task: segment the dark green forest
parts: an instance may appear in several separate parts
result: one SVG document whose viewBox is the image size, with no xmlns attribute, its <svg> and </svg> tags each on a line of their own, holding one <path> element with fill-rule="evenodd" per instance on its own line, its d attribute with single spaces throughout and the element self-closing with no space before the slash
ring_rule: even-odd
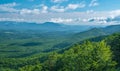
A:
<svg viewBox="0 0 120 71">
<path fill-rule="evenodd" d="M 115 33 L 117 34 L 114 34 L 107 36 L 103 39 L 97 42 L 90 39 L 80 42 L 77 43 L 66 49 L 65 49 L 58 51 L 54 51 L 44 54 L 45 53 L 38 54 L 34 56 L 30 57 L 18 58 L 0 58 L 0 71 L 120 71 L 120 37 L 120 33 Z"/>
<path fill-rule="evenodd" d="M 113 25 L 104 27 L 88 26 L 90 28 L 84 29 L 85 26 L 80 26 L 76 26 L 68 28 L 68 26 L 64 27 L 64 28 L 57 24 L 58 25 L 51 23 L 50 25 L 49 23 L 40 25 L 34 24 L 22 24 L 22 26 L 18 24 L 12 24 L 8 22 L 6 23 L 8 24 L 0 24 L 1 25 L 0 32 L 0 71 L 120 71 L 120 25 Z M 28 26 L 33 26 L 33 28 L 29 28 Z M 49 25 L 49 27 L 45 28 L 45 27 Z M 19 28 L 23 26 L 23 29 Z M 83 27 L 82 28 L 81 32 L 80 29 L 81 27 Z M 56 28 L 60 28 L 56 30 L 55 31 Z M 36 30 L 35 26 L 36 27 L 38 28 Z M 43 27 L 42 29 L 39 27 Z M 50 30 L 48 29 L 53 28 Z M 62 29 L 64 30 L 59 30 Z"/>
</svg>

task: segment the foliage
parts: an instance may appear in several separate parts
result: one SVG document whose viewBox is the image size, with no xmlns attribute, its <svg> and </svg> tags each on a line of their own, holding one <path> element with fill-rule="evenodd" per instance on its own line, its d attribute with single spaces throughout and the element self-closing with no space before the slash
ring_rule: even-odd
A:
<svg viewBox="0 0 120 71">
<path fill-rule="evenodd" d="M 114 34 L 105 39 L 107 43 L 107 44 L 111 46 L 111 51 L 112 49 L 114 55 L 113 59 L 119 64 L 117 65 L 119 68 L 120 64 L 120 34 L 116 33 L 117 34 Z"/>
<path fill-rule="evenodd" d="M 57 68 L 58 70 L 56 71 L 105 71 L 114 69 L 114 66 L 117 64 L 113 61 L 112 60 L 112 53 L 109 46 L 106 45 L 104 41 L 97 43 L 85 42 L 84 44 L 80 45 L 76 45 L 72 48 L 65 52 L 60 60 L 59 62 L 58 60 L 57 67 L 59 68 Z"/>
<path fill-rule="evenodd" d="M 42 70 L 42 66 L 40 64 L 36 65 L 32 66 L 34 65 L 27 65 L 21 68 L 19 68 L 19 71 L 41 71 Z"/>
<path fill-rule="evenodd" d="M 52 32 L 45 32 L 34 30 L 0 30 L 0 71 L 120 71 L 120 33 L 108 36 L 106 35 L 111 34 L 115 32 L 119 32 L 119 26 L 110 26 L 110 28 L 95 28 L 90 30 L 75 34 L 75 33 L 68 31 L 69 32 L 65 31 L 60 32 L 56 31 Z M 86 39 L 90 40 L 91 41 L 86 41 Z M 78 42 L 80 42 L 79 44 L 75 44 Z M 113 29 L 117 27 L 117 31 L 116 29 Z M 108 29 L 110 30 L 105 30 Z"/>
</svg>

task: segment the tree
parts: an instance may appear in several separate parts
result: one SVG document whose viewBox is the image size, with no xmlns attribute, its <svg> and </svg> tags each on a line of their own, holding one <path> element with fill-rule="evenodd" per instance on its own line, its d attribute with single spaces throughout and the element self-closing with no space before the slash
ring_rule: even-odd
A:
<svg viewBox="0 0 120 71">
<path fill-rule="evenodd" d="M 38 65 L 27 65 L 21 68 L 19 68 L 19 71 L 41 71 L 42 69 L 42 68 L 41 64 L 36 64 Z"/>
<path fill-rule="evenodd" d="M 55 65 L 56 67 L 56 63 L 60 55 L 59 56 L 56 52 L 52 52 L 52 53 L 48 55 L 47 60 L 44 62 L 43 67 L 43 71 L 56 71 L 56 69 L 54 68 L 56 68 Z"/>
<path fill-rule="evenodd" d="M 116 63 L 113 61 L 112 60 L 112 53 L 109 46 L 107 45 L 106 44 L 104 41 L 102 41 L 98 43 L 93 43 L 88 41 L 86 42 L 81 45 L 79 45 L 79 44 L 72 47 L 72 48 L 65 52 L 61 58 L 57 63 L 58 70 L 56 71 L 102 71 L 113 70 Z"/>
<path fill-rule="evenodd" d="M 112 50 L 114 55 L 113 60 L 114 60 L 118 63 L 117 66 L 120 67 L 120 34 L 114 34 L 110 36 L 104 41 L 108 42 L 106 43 L 111 46 L 111 50 Z"/>
</svg>

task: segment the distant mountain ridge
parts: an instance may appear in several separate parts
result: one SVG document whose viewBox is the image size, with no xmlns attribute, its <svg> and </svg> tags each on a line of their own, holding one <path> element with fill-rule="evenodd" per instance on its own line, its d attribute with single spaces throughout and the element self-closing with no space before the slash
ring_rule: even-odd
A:
<svg viewBox="0 0 120 71">
<path fill-rule="evenodd" d="M 7 30 L 37 30 L 42 31 L 46 32 L 44 31 L 48 32 L 61 31 L 77 32 L 81 32 L 95 27 L 99 27 L 98 26 L 94 26 L 86 25 L 87 26 L 83 25 L 68 25 L 56 23 L 51 22 L 39 23 L 34 23 L 20 22 L 7 21 L 4 21 L 0 22 L 0 29 Z"/>
<path fill-rule="evenodd" d="M 42 23 L 41 25 L 46 26 L 60 26 L 62 25 L 58 23 L 48 22 L 44 22 L 46 23 Z"/>
<path fill-rule="evenodd" d="M 120 25 L 112 25 L 102 28 L 93 28 L 89 30 L 77 33 L 72 36 L 74 38 L 80 40 L 81 39 L 81 40 L 86 39 L 97 37 L 102 36 L 109 35 L 115 33 L 120 33 Z M 79 39 L 79 38 L 80 38 L 80 39 Z"/>
</svg>

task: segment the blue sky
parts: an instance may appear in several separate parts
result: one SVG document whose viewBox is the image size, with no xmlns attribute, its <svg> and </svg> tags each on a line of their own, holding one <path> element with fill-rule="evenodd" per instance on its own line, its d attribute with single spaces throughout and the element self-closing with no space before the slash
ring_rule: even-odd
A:
<svg viewBox="0 0 120 71">
<path fill-rule="evenodd" d="M 120 20 L 120 0 L 1 0 L 0 3 L 0 21 L 10 21 L 27 22 L 35 22 L 39 23 L 48 22 L 52 22 L 68 24 L 74 25 L 72 24 L 88 25 L 93 24 L 91 25 L 102 24 L 119 24 Z"/>
</svg>

